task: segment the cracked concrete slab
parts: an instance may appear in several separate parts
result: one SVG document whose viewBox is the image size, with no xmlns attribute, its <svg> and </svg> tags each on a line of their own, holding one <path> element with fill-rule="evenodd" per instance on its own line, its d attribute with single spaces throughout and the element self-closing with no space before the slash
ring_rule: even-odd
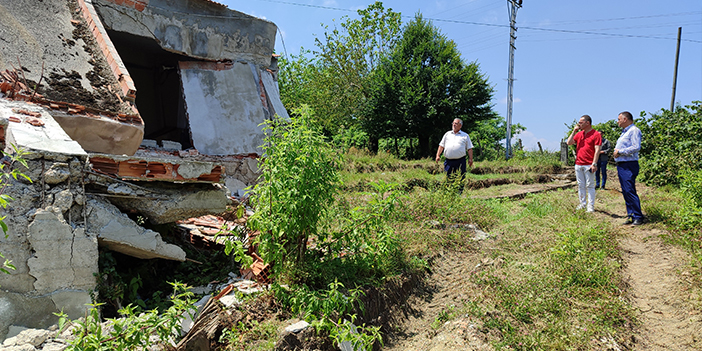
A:
<svg viewBox="0 0 702 351">
<path fill-rule="evenodd" d="M 28 240 L 34 251 L 34 256 L 28 259 L 29 274 L 35 278 L 34 287 L 39 294 L 46 294 L 57 290 L 66 289 L 91 290 L 95 285 L 95 279 L 94 274 L 98 272 L 97 267 L 98 254 L 97 247 L 97 238 L 93 235 L 86 235 L 82 228 L 74 229 L 54 213 L 44 210 L 40 210 L 35 213 L 34 219 L 29 225 Z"/>
<path fill-rule="evenodd" d="M 142 188 L 152 189 L 152 193 L 160 195 L 152 198 L 142 197 L 110 197 L 110 201 L 125 212 L 134 211 L 144 215 L 151 223 L 158 224 L 172 223 L 178 220 L 206 215 L 223 213 L 231 202 L 226 193 L 226 189 L 221 184 L 185 184 L 177 185 L 167 183 L 163 184 L 144 184 Z"/>
<path fill-rule="evenodd" d="M 143 259 L 159 258 L 180 261 L 185 261 L 186 254 L 180 247 L 164 242 L 159 233 L 141 227 L 115 206 L 108 201 L 96 196 L 89 196 L 87 204 L 88 208 L 87 223 L 88 232 L 97 234 L 99 245 L 124 254 Z"/>
</svg>

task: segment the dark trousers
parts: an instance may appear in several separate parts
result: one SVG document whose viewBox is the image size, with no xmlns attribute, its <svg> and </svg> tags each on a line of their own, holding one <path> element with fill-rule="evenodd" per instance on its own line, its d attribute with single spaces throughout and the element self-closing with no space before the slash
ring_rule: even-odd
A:
<svg viewBox="0 0 702 351">
<path fill-rule="evenodd" d="M 461 180 L 465 179 L 466 167 L 466 156 L 458 159 L 445 159 L 444 165 L 444 169 L 447 174 L 447 178 L 451 179 L 452 174 L 459 171 L 461 172 Z"/>
<path fill-rule="evenodd" d="M 635 182 L 639 172 L 639 165 L 638 161 L 630 161 L 626 162 L 618 162 L 617 167 L 618 175 L 624 199 L 626 204 L 627 216 L 632 218 L 635 220 L 643 220 L 643 215 L 641 209 L 640 200 L 636 191 Z"/>
<path fill-rule="evenodd" d="M 595 188 L 600 187 L 604 188 L 607 180 L 607 162 L 608 161 L 598 160 L 597 170 L 595 174 L 596 178 L 596 183 Z M 601 182 L 599 181 L 602 180 Z"/>
</svg>

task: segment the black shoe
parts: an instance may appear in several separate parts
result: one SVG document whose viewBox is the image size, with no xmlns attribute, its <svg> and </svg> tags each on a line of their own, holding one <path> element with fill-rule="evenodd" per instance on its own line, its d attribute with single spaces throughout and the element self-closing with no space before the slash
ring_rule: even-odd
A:
<svg viewBox="0 0 702 351">
<path fill-rule="evenodd" d="M 621 225 L 628 225 L 633 224 L 634 220 L 633 221 L 632 217 L 627 217 L 626 221 Z"/>
<path fill-rule="evenodd" d="M 641 219 L 634 219 L 631 224 L 634 226 L 642 225 L 643 224 L 643 220 Z"/>
<path fill-rule="evenodd" d="M 603 186 L 599 189 L 604 190 L 605 190 L 605 186 Z"/>
</svg>

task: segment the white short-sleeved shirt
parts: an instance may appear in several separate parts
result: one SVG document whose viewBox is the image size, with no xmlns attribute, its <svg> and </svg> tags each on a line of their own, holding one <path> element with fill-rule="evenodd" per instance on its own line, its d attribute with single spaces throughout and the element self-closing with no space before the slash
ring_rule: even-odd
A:
<svg viewBox="0 0 702 351">
<path fill-rule="evenodd" d="M 444 148 L 444 156 L 448 159 L 457 159 L 465 156 L 467 151 L 473 148 L 473 145 L 468 134 L 462 131 L 462 130 L 455 134 L 452 130 L 445 133 L 439 145 Z"/>
</svg>

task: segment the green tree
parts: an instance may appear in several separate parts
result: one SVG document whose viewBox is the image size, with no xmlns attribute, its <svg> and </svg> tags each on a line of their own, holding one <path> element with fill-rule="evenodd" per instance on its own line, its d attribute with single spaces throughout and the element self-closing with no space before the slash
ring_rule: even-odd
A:
<svg viewBox="0 0 702 351">
<path fill-rule="evenodd" d="M 505 139 L 506 133 L 506 120 L 494 112 L 494 117 L 490 119 L 480 121 L 476 123 L 474 128 L 466 131 L 468 132 L 474 145 L 476 152 L 475 156 L 477 160 L 495 160 L 504 158 L 505 150 L 505 145 L 501 142 Z M 513 136 L 527 129 L 522 125 L 517 123 L 512 125 L 511 132 Z"/>
<path fill-rule="evenodd" d="M 380 65 L 373 75 L 373 86 L 362 123 L 369 136 L 378 138 L 401 137 L 414 138 L 418 140 L 419 156 L 431 156 L 443 133 L 450 129 L 452 118 L 462 118 L 465 131 L 473 129 L 477 122 L 490 119 L 495 117 L 490 103 L 494 90 L 480 71 L 477 62 L 466 64 L 461 57 L 454 42 L 448 39 L 434 26 L 419 14 L 404 27 L 401 38 L 391 53 Z"/>
<path fill-rule="evenodd" d="M 334 27 L 324 26 L 325 31 L 323 39 L 316 38 L 316 50 L 312 51 L 302 49 L 300 55 L 293 56 L 288 60 L 281 60 L 279 83 L 283 101 L 288 108 L 298 108 L 305 104 L 310 106 L 317 116 L 313 123 L 322 127 L 325 135 L 330 136 L 337 134 L 340 130 L 356 124 L 360 115 L 359 111 L 369 92 L 369 76 L 380 60 L 390 49 L 399 37 L 401 22 L 400 13 L 384 8 L 381 2 L 376 2 L 358 11 L 359 18 L 353 19 L 347 16 L 342 17 L 340 24 Z"/>
</svg>

